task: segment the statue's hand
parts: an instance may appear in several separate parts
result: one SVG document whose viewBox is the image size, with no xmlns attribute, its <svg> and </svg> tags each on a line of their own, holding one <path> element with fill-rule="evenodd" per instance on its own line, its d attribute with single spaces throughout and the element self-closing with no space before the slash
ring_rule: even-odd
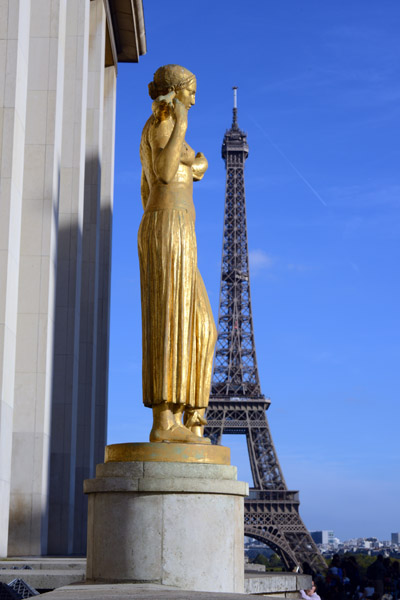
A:
<svg viewBox="0 0 400 600">
<path fill-rule="evenodd" d="M 194 163 L 193 163 L 192 167 L 193 181 L 200 181 L 202 178 L 208 167 L 208 162 L 206 158 L 202 152 L 198 152 L 195 157 Z"/>
<path fill-rule="evenodd" d="M 173 100 L 176 119 L 178 124 L 187 124 L 187 110 L 183 104 L 184 103 L 180 102 L 176 97 Z"/>
<path fill-rule="evenodd" d="M 161 122 L 168 118 L 174 112 L 173 99 L 175 97 L 175 93 L 176 92 L 172 91 L 165 95 L 161 95 L 155 99 L 152 105 L 152 111 L 156 121 Z"/>
<path fill-rule="evenodd" d="M 199 170 L 203 171 L 203 173 L 207 170 L 208 166 L 208 162 L 205 156 L 202 152 L 198 152 L 195 157 L 195 161 L 194 161 L 197 166 Z"/>
</svg>

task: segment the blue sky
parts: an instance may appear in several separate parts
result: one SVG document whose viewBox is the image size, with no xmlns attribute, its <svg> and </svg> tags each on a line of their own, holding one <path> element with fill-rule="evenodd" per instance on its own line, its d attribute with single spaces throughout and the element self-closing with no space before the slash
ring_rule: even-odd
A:
<svg viewBox="0 0 400 600">
<path fill-rule="evenodd" d="M 112 281 L 108 443 L 148 440 L 152 412 L 142 406 L 140 295 L 136 236 L 141 217 L 139 145 L 141 130 L 152 109 L 146 86 L 160 65 L 178 62 L 195 73 L 198 80 L 197 105 L 190 110 L 187 140 L 193 148 L 206 154 L 210 167 L 203 181 L 195 186 L 196 223 L 199 264 L 216 318 L 218 313 L 225 177 L 225 168 L 220 154 L 223 135 L 232 118 L 232 85 L 238 85 L 239 126 L 247 132 L 250 152 L 245 171 L 252 300 L 257 354 L 262 390 L 273 401 L 267 415 L 288 488 L 300 490 L 301 514 L 309 529 L 333 529 L 340 539 L 373 535 L 389 540 L 391 531 L 400 531 L 400 448 L 399 439 L 400 335 L 399 290 L 400 230 L 400 5 L 399 0 L 332 0 L 265 0 L 202 2 L 144 0 L 148 52 L 137 65 L 119 65 L 118 83 Z M 242 480 L 250 478 L 247 451 L 243 437 L 224 436 Z"/>
</svg>

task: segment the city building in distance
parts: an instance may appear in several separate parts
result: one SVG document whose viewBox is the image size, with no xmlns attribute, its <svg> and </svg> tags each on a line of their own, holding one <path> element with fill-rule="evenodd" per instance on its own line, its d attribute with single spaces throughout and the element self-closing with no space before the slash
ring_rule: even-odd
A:
<svg viewBox="0 0 400 600">
<path fill-rule="evenodd" d="M 391 541 L 387 540 L 380 540 L 376 537 L 362 537 L 350 539 L 342 541 L 335 537 L 332 531 L 325 530 L 319 531 L 309 532 L 317 545 L 322 555 L 328 560 L 335 552 L 341 554 L 348 553 L 372 555 L 382 554 L 385 556 L 393 558 L 400 558 L 400 533 L 391 533 Z"/>
<path fill-rule="evenodd" d="M 323 530 L 319 531 L 314 531 L 310 532 L 312 538 L 315 542 L 316 544 L 329 545 L 334 545 L 335 541 L 334 532 L 332 531 L 326 530 Z"/>
<path fill-rule="evenodd" d="M 400 543 L 400 532 L 395 532 L 397 533 L 391 533 L 391 543 L 399 545 Z"/>
</svg>

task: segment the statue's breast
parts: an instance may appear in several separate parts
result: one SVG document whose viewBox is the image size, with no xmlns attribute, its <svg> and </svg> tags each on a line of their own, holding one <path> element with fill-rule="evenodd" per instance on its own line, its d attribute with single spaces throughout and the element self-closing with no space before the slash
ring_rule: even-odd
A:
<svg viewBox="0 0 400 600">
<path fill-rule="evenodd" d="M 195 153 L 193 149 L 185 142 L 184 142 L 182 147 L 181 156 L 181 162 L 185 165 L 189 166 L 189 167 L 193 164 L 195 157 Z"/>
</svg>

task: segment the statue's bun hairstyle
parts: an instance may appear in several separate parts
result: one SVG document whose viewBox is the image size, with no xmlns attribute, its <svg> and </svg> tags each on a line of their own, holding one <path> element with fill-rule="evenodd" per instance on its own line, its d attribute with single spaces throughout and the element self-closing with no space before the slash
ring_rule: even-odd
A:
<svg viewBox="0 0 400 600">
<path fill-rule="evenodd" d="M 171 64 L 160 67 L 154 74 L 153 81 L 148 84 L 150 98 L 154 100 L 160 96 L 167 94 L 173 90 L 176 91 L 185 87 L 195 80 L 195 75 L 183 67 L 178 65 Z"/>
</svg>

